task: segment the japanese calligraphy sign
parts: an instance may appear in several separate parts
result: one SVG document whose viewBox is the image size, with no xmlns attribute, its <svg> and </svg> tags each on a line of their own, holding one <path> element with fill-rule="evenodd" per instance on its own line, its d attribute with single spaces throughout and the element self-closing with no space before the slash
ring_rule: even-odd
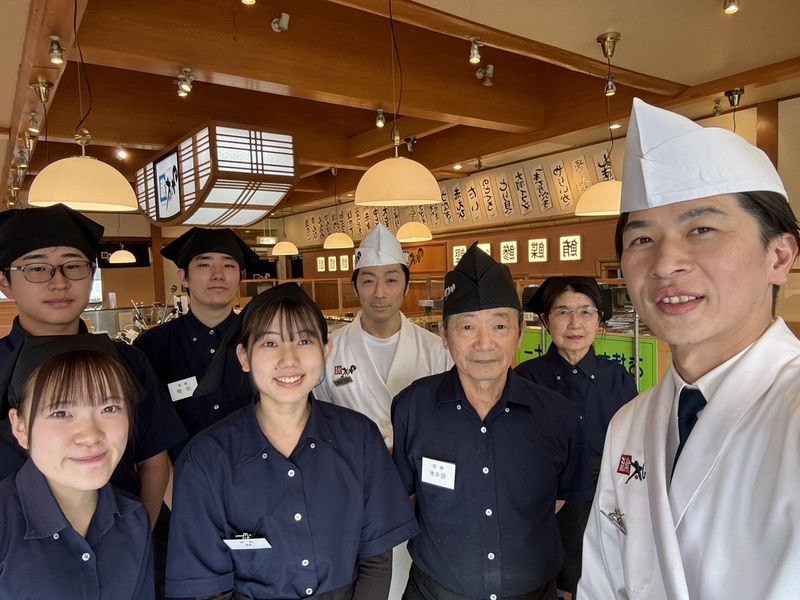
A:
<svg viewBox="0 0 800 600">
<path fill-rule="evenodd" d="M 537 164 L 531 171 L 531 178 L 533 183 L 534 193 L 541 213 L 548 213 L 552 211 L 554 206 L 551 194 L 545 176 L 544 169 L 542 164 Z"/>
<path fill-rule="evenodd" d="M 390 218 L 388 207 L 383 206 L 381 212 L 381 220 L 383 224 L 387 229 L 391 229 Z"/>
<path fill-rule="evenodd" d="M 348 271 L 349 269 L 349 256 L 347 255 L 340 255 L 339 258 L 339 267 L 340 271 Z"/>
<path fill-rule="evenodd" d="M 328 259 L 328 271 L 332 272 L 337 271 L 337 260 L 336 256 L 329 256 Z"/>
<path fill-rule="evenodd" d="M 592 186 L 592 182 L 588 165 L 585 156 L 581 155 L 571 160 L 571 165 L 573 176 L 577 190 L 577 195 L 579 196 Z"/>
<path fill-rule="evenodd" d="M 479 243 L 477 247 L 487 254 L 491 256 L 491 243 Z"/>
<path fill-rule="evenodd" d="M 440 205 L 436 204 L 432 204 L 427 206 L 430 214 L 431 223 L 435 226 L 440 226 Z"/>
<path fill-rule="evenodd" d="M 612 168 L 610 157 L 607 149 L 593 156 L 593 161 L 598 181 L 614 181 L 616 178 Z"/>
<path fill-rule="evenodd" d="M 507 178 L 505 173 L 501 173 L 495 180 L 498 192 L 500 205 L 502 208 L 504 216 L 508 218 L 515 216 L 516 211 L 512 197 L 511 184 Z"/>
<path fill-rule="evenodd" d="M 348 230 L 351 237 L 355 234 L 354 233 L 353 210 L 352 209 L 348 209 L 346 215 L 347 213 L 347 230 Z"/>
<path fill-rule="evenodd" d="M 580 260 L 582 255 L 581 248 L 581 235 L 573 235 L 571 236 L 563 236 L 559 238 L 559 243 L 560 261 L 573 261 Z"/>
<path fill-rule="evenodd" d="M 452 250 L 453 256 L 453 266 L 456 266 L 465 253 L 466 253 L 467 247 L 466 245 L 460 245 L 456 246 L 453 246 Z"/>
<path fill-rule="evenodd" d="M 510 264 L 517 263 L 517 242 L 515 241 L 506 241 L 500 243 L 500 253 L 501 263 L 506 264 Z"/>
<path fill-rule="evenodd" d="M 491 177 L 487 175 L 484 175 L 476 180 L 479 184 L 481 193 L 483 197 L 484 204 L 488 218 L 493 219 L 497 218 L 498 214 L 497 205 Z"/>
<path fill-rule="evenodd" d="M 305 222 L 304 222 L 306 238 L 309 242 L 311 239 L 311 231 L 310 220 L 309 218 L 305 218 Z"/>
<path fill-rule="evenodd" d="M 324 255 L 319 257 L 317 257 L 317 271 L 320 272 L 325 272 L 326 268 L 326 263 Z"/>
<path fill-rule="evenodd" d="M 357 209 L 355 211 L 355 215 L 356 227 L 358 232 L 358 236 L 360 237 L 364 235 L 364 230 L 362 224 L 361 213 L 362 212 Z"/>
<path fill-rule="evenodd" d="M 466 219 L 466 209 L 461 182 L 456 182 L 451 186 L 454 204 L 454 211 L 457 217 L 459 223 L 463 223 Z"/>
<path fill-rule="evenodd" d="M 400 215 L 399 208 L 395 206 L 395 207 L 392 208 L 392 217 L 395 231 L 399 229 L 400 225 Z"/>
<path fill-rule="evenodd" d="M 427 217 L 424 206 L 421 205 L 417 207 L 417 213 L 419 217 L 420 222 L 427 225 Z"/>
<path fill-rule="evenodd" d="M 528 262 L 533 263 L 547 262 L 548 258 L 548 242 L 547 238 L 540 238 L 536 239 L 528 239 Z"/>
<path fill-rule="evenodd" d="M 559 160 L 549 165 L 550 173 L 552 177 L 555 189 L 555 195 L 558 201 L 559 206 L 563 209 L 572 209 L 573 205 L 573 201 L 572 194 L 567 177 L 566 171 L 563 160 Z"/>
<path fill-rule="evenodd" d="M 450 196 L 445 186 L 440 186 L 440 190 L 442 201 L 442 211 L 444 216 L 444 220 L 446 225 L 451 225 L 453 222 L 453 218 L 450 201 Z"/>
<path fill-rule="evenodd" d="M 533 210 L 533 206 L 524 171 L 523 169 L 518 169 L 513 172 L 512 178 L 514 191 L 515 190 L 521 214 L 526 215 Z"/>
</svg>

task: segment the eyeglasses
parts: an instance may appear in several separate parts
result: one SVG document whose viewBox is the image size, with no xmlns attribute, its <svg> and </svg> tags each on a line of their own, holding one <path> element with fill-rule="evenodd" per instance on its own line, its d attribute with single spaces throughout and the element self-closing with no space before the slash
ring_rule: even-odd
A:
<svg viewBox="0 0 800 600">
<path fill-rule="evenodd" d="M 32 263 L 19 267 L 9 266 L 8 271 L 20 271 L 28 282 L 35 283 L 42 283 L 50 281 L 55 275 L 56 271 L 60 270 L 63 276 L 70 280 L 81 280 L 87 278 L 92 272 L 90 261 L 79 260 L 66 262 L 60 265 L 56 265 L 45 263 Z"/>
<path fill-rule="evenodd" d="M 573 319 L 572 318 L 574 314 L 579 321 L 590 321 L 596 319 L 599 312 L 596 307 L 587 305 L 575 309 L 559 308 L 553 310 L 548 313 L 551 320 L 561 320 L 565 321 Z"/>
</svg>

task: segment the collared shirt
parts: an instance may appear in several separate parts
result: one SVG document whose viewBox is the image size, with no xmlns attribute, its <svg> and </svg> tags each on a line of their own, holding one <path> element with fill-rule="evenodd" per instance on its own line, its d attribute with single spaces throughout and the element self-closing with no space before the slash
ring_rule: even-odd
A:
<svg viewBox="0 0 800 600">
<path fill-rule="evenodd" d="M 49 488 L 45 477 L 29 459 L 15 475 L 5 479 L 0 485 L 0 598 L 43 598 L 78 600 L 150 600 L 155 598 L 149 520 L 146 510 L 141 503 L 117 491 L 109 483 L 100 489 L 96 509 L 84 538 L 76 532 L 67 520 Z"/>
<path fill-rule="evenodd" d="M 601 457 L 606 431 L 611 419 L 618 409 L 638 395 L 634 379 L 620 364 L 602 357 L 598 357 L 592 347 L 576 365 L 571 364 L 559 354 L 556 346 L 551 343 L 545 355 L 522 363 L 516 367 L 516 372 L 523 377 L 554 391 L 572 401 L 578 410 L 587 450 L 596 457 Z"/>
<path fill-rule="evenodd" d="M 136 464 L 154 456 L 182 442 L 187 434 L 168 397 L 166 390 L 157 377 L 144 354 L 123 342 L 119 342 L 114 345 L 132 377 L 139 383 L 144 392 L 135 409 L 134 439 L 129 440 L 128 447 L 111 480 L 112 484 L 136 496 L 140 494 L 140 481 L 136 471 Z M 27 454 L 17 443 L 11 434 L 7 416 L 8 407 L 2 407 L 0 418 L 0 480 L 16 471 L 26 460 Z M 0 340 L 0 366 L 6 361 L 27 334 L 16 317 L 10 334 Z M 81 320 L 78 333 L 89 333 Z"/>
<path fill-rule="evenodd" d="M 237 315 L 233 312 L 223 321 L 214 327 L 208 327 L 198 320 L 194 313 L 190 312 L 184 316 L 156 327 L 138 336 L 133 345 L 146 354 L 158 376 L 167 385 L 174 388 L 182 382 L 191 381 L 196 386 L 205 374 L 218 347 Z M 243 372 L 234 352 L 228 352 L 222 384 L 216 391 L 199 397 L 189 395 L 182 399 L 176 393 L 172 394 L 175 407 L 188 432 L 192 436 L 231 413 L 254 401 L 255 395 L 247 374 Z"/>
<path fill-rule="evenodd" d="M 376 426 L 365 415 L 310 398 L 311 414 L 298 443 L 289 460 L 279 453 L 264 435 L 256 419 L 255 404 L 247 406 L 199 434 L 187 446 L 177 461 L 168 555 L 166 592 L 169 597 L 190 597 L 218 594 L 233 589 L 247 597 L 292 599 L 326 593 L 350 584 L 356 579 L 358 558 L 379 555 L 419 532 L 412 509 Z M 241 539 L 242 535 L 265 540 L 271 548 L 231 550 L 223 540 Z"/>
<path fill-rule="evenodd" d="M 421 533 L 408 544 L 416 566 L 446 588 L 467 597 L 496 599 L 524 594 L 543 586 L 558 570 L 563 559 L 554 507 L 556 499 L 573 500 L 591 499 L 592 492 L 581 444 L 579 420 L 575 408 L 551 391 L 522 378 L 509 369 L 506 384 L 500 399 L 482 421 L 467 399 L 455 367 L 448 372 L 418 380 L 397 396 L 393 405 L 395 444 L 393 457 L 409 495 L 416 494 L 416 507 Z M 453 490 L 422 480 L 432 480 L 431 473 L 423 470 L 422 464 L 455 465 Z"/>
</svg>

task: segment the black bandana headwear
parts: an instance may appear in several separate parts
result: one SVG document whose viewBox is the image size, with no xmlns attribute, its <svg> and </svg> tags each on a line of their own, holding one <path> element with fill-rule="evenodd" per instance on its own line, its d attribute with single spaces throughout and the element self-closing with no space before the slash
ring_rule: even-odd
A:
<svg viewBox="0 0 800 600">
<path fill-rule="evenodd" d="M 243 240 L 230 229 L 211 229 L 194 227 L 160 250 L 161 255 L 172 261 L 181 269 L 187 269 L 192 258 L 199 255 L 212 252 L 227 254 L 234 258 L 241 268 L 251 272 L 258 264 L 259 259 L 257 254 L 245 244 Z"/>
</svg>

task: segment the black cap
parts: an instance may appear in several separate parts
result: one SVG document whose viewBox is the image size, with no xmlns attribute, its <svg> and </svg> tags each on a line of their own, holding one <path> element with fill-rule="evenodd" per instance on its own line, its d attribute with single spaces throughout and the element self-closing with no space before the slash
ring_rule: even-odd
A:
<svg viewBox="0 0 800 600">
<path fill-rule="evenodd" d="M 259 262 L 259 257 L 243 240 L 230 229 L 213 229 L 194 227 L 160 250 L 161 255 L 172 261 L 181 269 L 187 269 L 191 260 L 196 256 L 211 252 L 227 254 L 234 258 L 242 269 L 252 272 Z"/>
<path fill-rule="evenodd" d="M 300 285 L 294 282 L 287 282 L 268 289 L 254 297 L 244 308 L 229 328 L 223 340 L 217 349 L 208 369 L 193 394 L 197 397 L 210 393 L 218 388 L 222 383 L 228 352 L 232 352 L 234 347 L 239 343 L 241 334 L 251 315 L 260 307 L 283 299 L 292 299 L 308 306 L 318 317 L 322 325 L 322 338 L 327 338 L 327 324 L 324 315 L 319 307 Z"/>
<path fill-rule="evenodd" d="M 0 268 L 9 267 L 13 261 L 34 250 L 56 246 L 66 246 L 78 249 L 91 260 L 95 257 L 98 244 L 104 232 L 104 227 L 61 203 L 43 208 L 16 209 L 0 212 Z"/>
<path fill-rule="evenodd" d="M 601 291 L 595 278 L 586 276 L 553 276 L 545 279 L 525 306 L 525 309 L 538 315 L 542 315 L 545 310 L 545 297 L 552 294 L 555 298 L 569 288 L 573 291 L 587 295 L 595 302 L 599 303 L 596 308 L 600 309 L 602 321 L 608 319 L 607 309 L 603 306 Z"/>
<path fill-rule="evenodd" d="M 3 413 L 9 408 L 16 407 L 19 403 L 23 386 L 36 369 L 48 360 L 59 355 L 75 351 L 93 351 L 106 354 L 119 361 L 119 356 L 113 342 L 104 334 L 79 334 L 75 335 L 45 336 L 26 336 L 6 361 L 0 371 L 0 404 L 3 408 Z"/>
<path fill-rule="evenodd" d="M 444 284 L 443 317 L 466 312 L 505 307 L 521 310 L 520 299 L 508 267 L 497 262 L 478 247 L 476 242 L 464 254 L 454 269 L 446 274 Z"/>
</svg>

